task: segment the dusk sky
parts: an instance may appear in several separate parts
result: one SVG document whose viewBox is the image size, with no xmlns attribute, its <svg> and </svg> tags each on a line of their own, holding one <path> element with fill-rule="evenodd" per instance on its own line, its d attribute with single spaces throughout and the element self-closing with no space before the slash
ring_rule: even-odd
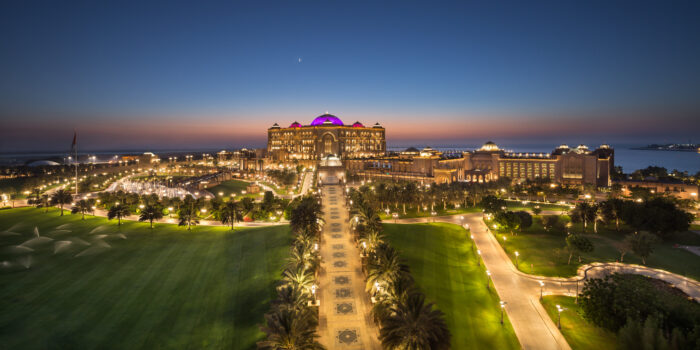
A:
<svg viewBox="0 0 700 350">
<path fill-rule="evenodd" d="M 224 148 L 265 145 L 267 128 L 277 121 L 283 127 L 296 120 L 305 124 L 327 110 L 349 124 L 357 120 L 366 124 L 381 123 L 387 130 L 388 146 L 411 144 L 479 144 L 483 141 L 537 143 L 625 142 L 630 143 L 700 141 L 700 1 L 609 1 L 499 2 L 500 6 L 439 2 L 278 1 L 159 3 L 112 1 L 7 1 L 0 2 L 0 152 L 68 149 L 75 128 L 83 149 L 97 150 L 112 149 Z"/>
</svg>

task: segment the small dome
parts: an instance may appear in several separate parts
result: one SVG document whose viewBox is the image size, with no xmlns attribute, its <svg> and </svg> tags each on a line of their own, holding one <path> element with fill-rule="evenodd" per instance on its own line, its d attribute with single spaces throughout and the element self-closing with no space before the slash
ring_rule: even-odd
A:
<svg viewBox="0 0 700 350">
<path fill-rule="evenodd" d="M 416 148 L 414 147 L 410 147 L 406 149 L 402 152 L 409 153 L 417 153 L 420 151 Z"/>
<path fill-rule="evenodd" d="M 316 118 L 312 121 L 310 125 L 313 126 L 331 125 L 342 126 L 344 125 L 342 121 L 337 117 L 333 115 L 329 114 L 326 113 Z"/>
<path fill-rule="evenodd" d="M 610 146 L 607 144 L 602 144 L 598 147 L 601 149 L 610 149 Z"/>
<path fill-rule="evenodd" d="M 498 151 L 500 150 L 498 146 L 493 142 L 492 141 L 488 141 L 479 149 L 482 151 Z"/>
<path fill-rule="evenodd" d="M 358 121 L 356 121 L 353 125 L 352 123 L 352 127 L 364 127 L 364 125 Z"/>
<path fill-rule="evenodd" d="M 279 123 L 274 123 L 271 128 L 274 128 L 277 129 L 281 127 L 277 124 Z"/>
<path fill-rule="evenodd" d="M 303 126 L 298 122 L 296 121 L 294 122 L 288 127 L 293 128 L 297 128 Z"/>
<path fill-rule="evenodd" d="M 582 144 L 580 144 L 577 148 L 581 150 L 588 150 L 588 147 L 586 145 Z"/>
<path fill-rule="evenodd" d="M 382 128 L 382 127 L 378 122 L 372 127 L 375 128 Z"/>
<path fill-rule="evenodd" d="M 31 167 L 40 166 L 54 166 L 61 165 L 58 163 L 53 161 L 47 160 L 38 160 L 40 161 L 35 161 L 28 164 L 27 165 Z"/>
<path fill-rule="evenodd" d="M 560 149 L 569 149 L 569 146 L 566 144 L 562 144 L 557 148 Z"/>
</svg>

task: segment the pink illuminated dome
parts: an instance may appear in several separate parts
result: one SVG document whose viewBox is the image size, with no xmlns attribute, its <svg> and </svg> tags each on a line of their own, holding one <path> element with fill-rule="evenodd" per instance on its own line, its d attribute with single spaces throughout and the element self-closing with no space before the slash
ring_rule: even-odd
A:
<svg viewBox="0 0 700 350">
<path fill-rule="evenodd" d="M 364 127 L 364 125 L 358 121 L 356 121 L 353 125 L 352 123 L 352 127 Z"/>
<path fill-rule="evenodd" d="M 327 126 L 331 125 L 342 126 L 344 125 L 342 121 L 337 117 L 333 115 L 329 114 L 326 113 L 316 118 L 312 121 L 310 125 L 313 126 Z"/>
<path fill-rule="evenodd" d="M 292 128 L 301 127 L 302 125 L 298 122 L 296 121 L 294 122 L 288 127 Z"/>
</svg>

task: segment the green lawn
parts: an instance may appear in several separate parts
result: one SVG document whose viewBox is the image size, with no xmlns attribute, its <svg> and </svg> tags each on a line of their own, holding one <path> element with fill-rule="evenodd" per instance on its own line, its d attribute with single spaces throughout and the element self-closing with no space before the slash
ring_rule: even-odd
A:
<svg viewBox="0 0 700 350">
<path fill-rule="evenodd" d="M 581 309 L 575 302 L 575 297 L 559 296 L 545 296 L 541 302 L 554 323 L 556 324 L 558 319 L 556 304 L 566 309 L 561 314 L 561 331 L 567 341 L 573 350 L 612 350 L 617 349 L 617 338 L 615 334 L 609 331 L 596 326 L 583 318 Z"/>
<path fill-rule="evenodd" d="M 430 300 L 436 303 L 437 307 L 446 314 L 446 321 L 452 335 L 452 349 L 520 349 L 519 343 L 511 326 L 507 319 L 504 325 L 500 325 L 500 316 L 499 299 L 494 289 L 486 290 L 486 276 L 482 265 L 478 267 L 470 244 L 466 238 L 466 230 L 457 225 L 438 223 L 432 224 L 384 224 L 385 232 L 391 245 L 399 250 L 410 267 L 417 284 Z"/>
<path fill-rule="evenodd" d="M 196 227 L 190 232 L 174 225 L 160 224 L 151 232 L 146 223 L 128 222 L 118 229 L 115 221 L 91 217 L 82 222 L 78 214 L 60 217 L 56 209 L 45 214 L 39 209 L 23 208 L 10 210 L 0 210 L 0 230 L 9 230 L 21 235 L 0 233 L 0 344 L 6 349 L 46 349 L 50 348 L 83 349 L 225 348 L 250 349 L 264 336 L 259 329 L 271 298 L 275 295 L 274 286 L 281 273 L 291 239 L 287 226 L 230 231 L 223 227 Z M 33 237 L 35 225 L 42 237 L 49 237 L 54 240 L 24 243 L 35 250 L 30 252 L 16 246 Z"/>
<path fill-rule="evenodd" d="M 542 210 L 553 211 L 562 211 L 567 212 L 572 209 L 568 206 L 564 206 L 555 204 L 549 204 L 535 203 L 527 201 L 524 205 L 522 201 L 506 200 L 506 203 L 508 210 L 515 211 L 519 211 L 526 210 L 531 211 L 534 207 L 538 207 Z"/>
<path fill-rule="evenodd" d="M 497 230 L 496 236 L 499 241 L 515 264 L 515 251 L 519 252 L 518 267 L 521 271 L 528 273 L 547 276 L 575 276 L 578 266 L 594 262 L 617 262 L 621 257 L 616 247 L 622 245 L 625 234 L 614 230 L 614 227 L 603 227 L 599 224 L 599 233 L 595 235 L 589 226 L 586 236 L 594 243 L 594 252 L 582 254 L 582 260 L 579 264 L 576 254 L 571 260 L 571 264 L 567 264 L 568 254 L 564 251 L 565 243 L 565 233 L 561 231 L 545 232 L 538 220 L 535 216 L 533 226 L 514 236 L 508 233 L 504 234 Z M 686 250 L 674 247 L 674 244 L 685 245 L 700 245 L 700 236 L 691 232 L 684 232 L 677 234 L 673 239 L 656 244 L 653 253 L 647 259 L 647 266 L 666 270 L 700 280 L 700 257 Z M 642 259 L 629 251 L 624 257 L 624 263 L 642 264 Z M 571 232 L 582 232 L 581 225 L 573 225 Z M 506 238 L 505 245 L 503 239 L 504 235 Z"/>
<path fill-rule="evenodd" d="M 398 209 L 391 207 L 388 216 L 384 210 L 380 210 L 380 218 L 388 222 L 388 221 L 393 219 L 392 215 L 394 212 L 399 214 L 399 218 L 431 217 L 431 211 L 429 206 L 427 210 L 421 210 L 419 213 L 416 208 L 406 208 L 406 214 L 403 214 L 403 208 L 399 207 Z M 435 212 L 436 212 L 436 216 L 443 216 L 461 214 L 466 213 L 470 213 L 481 212 L 481 208 L 475 207 L 460 208 L 450 209 L 442 209 L 442 205 L 433 207 Z"/>
<path fill-rule="evenodd" d="M 230 198 L 231 194 L 236 194 L 234 198 L 235 200 L 239 200 L 244 197 L 257 198 L 263 193 L 262 191 L 258 194 L 248 193 L 244 195 L 241 195 L 241 191 L 244 191 L 251 184 L 245 181 L 239 180 L 228 180 L 207 189 L 210 192 L 215 196 L 227 202 Z M 218 194 L 222 191 L 222 195 Z"/>
</svg>

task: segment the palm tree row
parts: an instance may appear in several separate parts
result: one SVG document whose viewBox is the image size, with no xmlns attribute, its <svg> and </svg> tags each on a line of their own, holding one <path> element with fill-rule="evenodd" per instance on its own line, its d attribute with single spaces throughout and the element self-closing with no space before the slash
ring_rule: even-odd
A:
<svg viewBox="0 0 700 350">
<path fill-rule="evenodd" d="M 292 208 L 290 214 L 290 227 L 294 236 L 287 265 L 282 274 L 282 280 L 280 285 L 277 289 L 277 297 L 271 304 L 271 309 L 265 316 L 265 325 L 260 329 L 267 334 L 267 339 L 258 343 L 258 349 L 290 350 L 295 349 L 325 349 L 317 340 L 316 329 L 318 325 L 318 309 L 316 305 L 316 281 L 320 260 L 318 249 L 319 236 L 322 223 L 321 217 L 322 213 L 318 198 L 309 195 L 291 203 Z"/>
<path fill-rule="evenodd" d="M 380 328 L 380 340 L 384 349 L 448 349 L 450 345 L 450 333 L 445 322 L 443 313 L 434 307 L 433 303 L 426 302 L 425 297 L 415 285 L 407 265 L 402 263 L 399 253 L 384 241 L 381 222 L 377 213 L 379 209 L 374 203 L 378 203 L 370 192 L 361 189 L 352 193 L 353 198 L 352 219 L 357 241 L 360 245 L 363 259 L 363 268 L 367 276 L 366 289 L 372 296 L 373 303 L 372 316 Z"/>
</svg>

